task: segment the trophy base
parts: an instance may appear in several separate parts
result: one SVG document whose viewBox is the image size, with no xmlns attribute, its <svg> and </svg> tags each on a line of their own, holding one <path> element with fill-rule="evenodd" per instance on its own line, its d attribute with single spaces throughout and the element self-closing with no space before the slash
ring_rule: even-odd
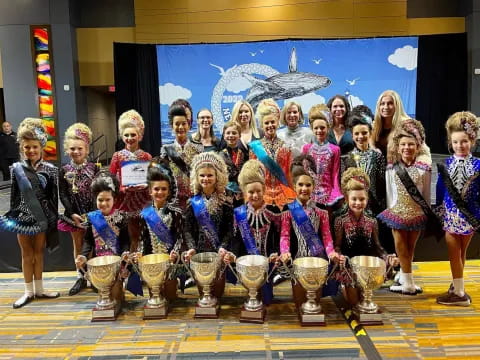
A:
<svg viewBox="0 0 480 360">
<path fill-rule="evenodd" d="M 111 309 L 99 309 L 95 306 L 92 310 L 92 317 L 91 321 L 94 322 L 111 321 L 115 321 L 117 317 L 121 310 L 121 304 L 116 303 Z"/>
<path fill-rule="evenodd" d="M 358 319 L 358 322 L 363 325 L 383 325 L 382 314 L 381 312 L 374 313 L 368 314 L 370 313 L 364 313 L 357 311 L 359 310 L 354 310 L 354 312 Z"/>
<path fill-rule="evenodd" d="M 144 313 L 143 320 L 148 320 L 163 319 L 167 318 L 167 316 L 168 310 L 166 306 L 164 306 L 156 308 L 145 306 L 144 307 Z"/>
<path fill-rule="evenodd" d="M 266 314 L 266 309 L 263 307 L 260 309 L 256 311 L 249 311 L 244 308 L 246 307 L 242 307 L 242 308 L 239 321 L 241 322 L 250 323 L 258 323 L 263 324 L 265 320 Z"/>
<path fill-rule="evenodd" d="M 197 318 L 204 319 L 216 319 L 219 317 L 219 313 L 220 307 L 218 303 L 217 305 L 210 307 L 201 307 L 197 304 L 195 308 L 195 313 L 194 318 L 197 319 Z"/>
<path fill-rule="evenodd" d="M 301 310 L 300 309 L 299 316 L 301 326 L 307 327 L 305 326 L 326 326 L 325 320 L 325 316 L 323 313 L 313 314 L 309 314 L 305 313 Z"/>
</svg>

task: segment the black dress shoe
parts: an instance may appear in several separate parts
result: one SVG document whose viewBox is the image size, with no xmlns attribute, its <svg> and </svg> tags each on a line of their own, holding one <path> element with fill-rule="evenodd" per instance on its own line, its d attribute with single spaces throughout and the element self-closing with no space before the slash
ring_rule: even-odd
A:
<svg viewBox="0 0 480 360">
<path fill-rule="evenodd" d="M 69 291 L 69 295 L 72 296 L 78 294 L 82 289 L 86 288 L 87 284 L 87 281 L 83 278 L 78 278 L 73 286 Z"/>
<path fill-rule="evenodd" d="M 59 292 L 45 292 L 41 294 L 34 294 L 35 298 L 40 299 L 50 299 L 57 298 L 61 295 L 60 294 Z"/>
<path fill-rule="evenodd" d="M 28 296 L 25 294 L 13 303 L 13 308 L 16 309 L 20 308 L 32 301 L 34 299 L 34 295 Z"/>
<path fill-rule="evenodd" d="M 195 286 L 195 280 L 191 277 L 189 277 L 185 282 L 185 289 L 188 288 Z"/>
</svg>

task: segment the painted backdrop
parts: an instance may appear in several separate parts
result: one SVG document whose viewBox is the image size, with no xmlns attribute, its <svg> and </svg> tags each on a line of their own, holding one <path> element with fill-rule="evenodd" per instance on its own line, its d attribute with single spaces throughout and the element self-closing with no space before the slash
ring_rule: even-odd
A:
<svg viewBox="0 0 480 360">
<path fill-rule="evenodd" d="M 271 97 L 276 99 L 280 107 L 287 101 L 292 99 L 300 103 L 306 114 L 313 104 L 324 103 L 333 95 L 340 94 L 346 95 L 352 106 L 364 104 L 374 110 L 377 98 L 383 90 L 392 89 L 399 93 L 404 103 L 406 112 L 415 117 L 417 52 L 418 37 L 397 37 L 391 38 L 356 39 L 346 40 L 292 40 L 261 42 L 218 44 L 173 45 L 157 45 L 162 136 L 163 143 L 172 142 L 173 138 L 168 122 L 168 106 L 177 98 L 187 99 L 192 105 L 195 119 L 196 112 L 202 108 L 210 108 L 214 116 L 215 132 L 220 133 L 224 122 L 230 119 L 232 108 L 236 101 L 246 99 L 255 107 L 261 99 Z"/>
</svg>

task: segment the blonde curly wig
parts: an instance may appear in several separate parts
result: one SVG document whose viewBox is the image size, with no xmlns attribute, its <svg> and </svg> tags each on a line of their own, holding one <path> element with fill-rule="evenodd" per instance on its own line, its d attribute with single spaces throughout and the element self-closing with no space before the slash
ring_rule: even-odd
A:
<svg viewBox="0 0 480 360">
<path fill-rule="evenodd" d="M 138 130 L 139 134 L 140 140 L 143 138 L 145 125 L 142 116 L 135 110 L 128 110 L 120 115 L 118 122 L 119 136 L 122 137 L 124 130 L 128 128 L 134 128 Z"/>
<path fill-rule="evenodd" d="M 341 187 L 343 195 L 347 198 L 349 191 L 356 190 L 364 190 L 368 193 L 370 186 L 370 178 L 362 169 L 354 167 L 350 167 L 342 174 L 341 181 Z"/>
<path fill-rule="evenodd" d="M 259 104 L 256 111 L 256 116 L 258 120 L 261 127 L 263 127 L 263 121 L 264 117 L 269 115 L 273 115 L 277 118 L 277 122 L 279 121 L 280 117 L 280 109 L 277 103 L 272 99 L 263 99 Z"/>
<path fill-rule="evenodd" d="M 478 136 L 479 126 L 476 115 L 470 112 L 466 111 L 457 112 L 450 116 L 446 122 L 445 127 L 447 132 L 448 142 L 451 143 L 451 134 L 454 132 L 465 132 L 471 141 L 474 142 Z"/>
<path fill-rule="evenodd" d="M 249 184 L 258 182 L 265 186 L 265 169 L 262 163 L 255 159 L 251 159 L 253 160 L 249 160 L 243 165 L 238 177 L 238 182 L 241 189 L 245 192 L 245 187 Z"/>
<path fill-rule="evenodd" d="M 81 140 L 86 144 L 87 152 L 93 136 L 91 129 L 85 124 L 83 123 L 75 123 L 69 127 L 66 131 L 64 136 L 64 140 L 63 144 L 65 153 L 69 146 L 69 142 L 72 140 Z"/>
<path fill-rule="evenodd" d="M 228 170 L 226 165 L 224 161 L 218 154 L 211 152 L 204 152 L 195 156 L 192 161 L 191 167 L 190 182 L 191 190 L 193 194 L 198 194 L 202 192 L 201 186 L 198 180 L 198 171 L 203 168 L 211 168 L 215 170 L 216 176 L 216 183 L 215 185 L 217 194 L 224 194 L 226 186 L 228 182 Z"/>
<path fill-rule="evenodd" d="M 18 128 L 17 135 L 17 141 L 21 146 L 22 141 L 27 140 L 36 140 L 40 142 L 42 148 L 46 146 L 48 135 L 44 126 L 42 119 L 26 117 L 20 124 Z"/>
</svg>

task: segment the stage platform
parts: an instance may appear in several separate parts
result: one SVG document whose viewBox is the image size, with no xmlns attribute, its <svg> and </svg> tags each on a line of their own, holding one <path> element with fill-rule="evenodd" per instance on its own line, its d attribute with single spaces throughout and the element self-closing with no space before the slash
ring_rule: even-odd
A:
<svg viewBox="0 0 480 360">
<path fill-rule="evenodd" d="M 480 359 L 480 260 L 467 261 L 465 281 L 467 291 L 473 299 L 473 305 L 465 308 L 436 305 L 435 298 L 449 287 L 450 279 L 448 262 L 424 262 L 415 264 L 414 272 L 417 283 L 424 288 L 424 293 L 416 296 L 403 296 L 383 290 L 376 291 L 374 299 L 382 308 L 384 325 L 361 327 L 343 317 L 341 309 L 342 298 L 323 298 L 322 304 L 326 313 L 327 326 L 301 328 L 294 310 L 289 283 L 284 283 L 275 288 L 277 302 L 268 307 L 267 321 L 263 324 L 247 324 L 237 321 L 246 290 L 239 286 L 227 285 L 219 320 L 193 320 L 194 306 L 197 295 L 196 288 L 187 289 L 186 293 L 173 303 L 167 320 L 142 321 L 142 310 L 145 299 L 127 295 L 127 303 L 116 322 L 90 323 L 90 315 L 97 296 L 89 289 L 71 298 L 66 293 L 75 280 L 75 272 L 45 273 L 45 287 L 50 290 L 59 290 L 62 294 L 61 298 L 50 300 L 37 300 L 23 308 L 14 310 L 11 303 L 23 293 L 23 282 L 20 273 L 0 274 L 0 359 L 20 358 L 55 359 L 158 359 L 173 360 L 200 359 L 204 360 L 249 359 L 391 359 Z"/>
</svg>

